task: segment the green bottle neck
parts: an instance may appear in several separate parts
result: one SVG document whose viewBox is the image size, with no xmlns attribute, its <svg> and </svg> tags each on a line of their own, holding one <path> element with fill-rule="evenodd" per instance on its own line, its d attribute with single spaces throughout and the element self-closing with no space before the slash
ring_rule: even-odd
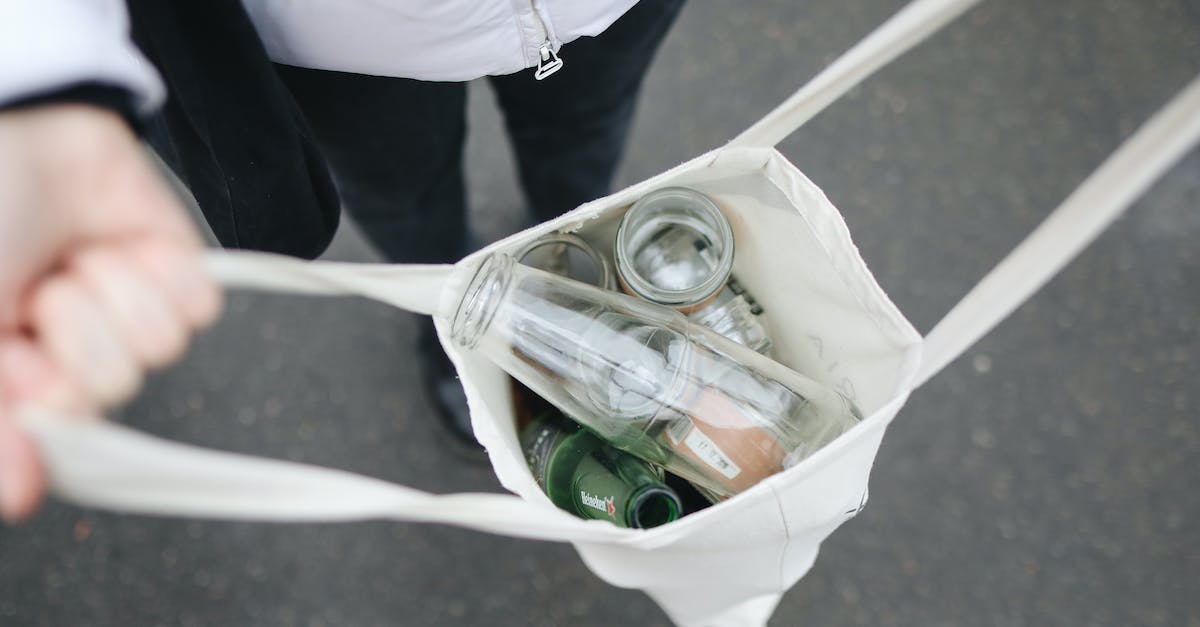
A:
<svg viewBox="0 0 1200 627">
<path fill-rule="evenodd" d="M 522 446 L 535 479 L 556 506 L 586 518 L 606 520 L 623 527 L 646 528 L 657 526 L 677 519 L 681 510 L 679 498 L 663 481 L 661 471 L 636 457 L 608 445 L 597 436 L 562 419 L 544 416 L 526 427 L 522 434 Z"/>
<path fill-rule="evenodd" d="M 570 476 L 568 494 L 560 495 L 560 499 L 571 499 L 572 510 L 587 518 L 604 519 L 623 527 L 646 528 L 657 526 L 677 519 L 680 511 L 679 501 L 673 490 L 666 486 L 657 472 L 644 462 L 630 455 L 607 446 L 598 446 L 579 458 Z M 593 434 L 583 432 L 583 437 L 598 440 Z"/>
</svg>

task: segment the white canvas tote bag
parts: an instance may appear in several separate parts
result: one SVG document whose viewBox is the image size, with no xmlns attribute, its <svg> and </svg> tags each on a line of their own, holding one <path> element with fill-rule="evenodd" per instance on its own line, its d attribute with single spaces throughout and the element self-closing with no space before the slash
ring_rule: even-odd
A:
<svg viewBox="0 0 1200 627">
<path fill-rule="evenodd" d="M 496 243 L 452 266 L 413 266 L 307 262 L 259 253 L 219 252 L 210 254 L 211 271 L 229 286 L 318 295 L 357 295 L 432 316 L 466 387 L 476 435 L 487 450 L 499 481 L 514 494 L 433 494 L 342 471 L 201 449 L 151 437 L 108 422 L 68 420 L 27 410 L 21 418 L 39 444 L 55 495 L 71 502 L 129 512 L 264 521 L 338 521 L 378 519 L 445 523 L 510 536 L 572 543 L 590 569 L 615 586 L 643 589 L 680 625 L 748 626 L 765 624 L 784 592 L 811 568 L 823 539 L 865 504 L 870 469 L 886 428 L 912 391 L 974 343 L 1060 269 L 1200 137 L 1200 78 L 1130 139 L 923 339 L 882 291 L 859 256 L 841 216 L 820 189 L 773 148 L 775 144 L 861 80 L 970 7 L 975 0 L 919 0 L 908 6 L 776 109 L 728 145 L 551 221 Z M 517 443 L 507 375 L 481 356 L 460 351 L 449 339 L 449 320 L 474 269 L 488 253 L 514 251 L 549 231 L 576 231 L 595 242 L 609 239 L 623 210 L 647 192 L 670 185 L 692 186 L 714 197 L 728 211 L 738 245 L 735 273 L 771 314 L 777 359 L 853 398 L 866 419 L 815 455 L 727 501 L 650 531 L 622 529 L 601 521 L 584 521 L 555 508 L 535 485 Z"/>
</svg>

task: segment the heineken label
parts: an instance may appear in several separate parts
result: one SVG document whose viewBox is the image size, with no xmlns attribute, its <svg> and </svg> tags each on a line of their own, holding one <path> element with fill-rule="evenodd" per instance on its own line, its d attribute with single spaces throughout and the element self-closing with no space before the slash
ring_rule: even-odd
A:
<svg viewBox="0 0 1200 627">
<path fill-rule="evenodd" d="M 580 501 L 582 505 L 601 512 L 614 519 L 616 514 L 616 509 L 613 496 L 602 497 L 597 495 L 590 494 L 586 491 L 580 490 Z"/>
</svg>

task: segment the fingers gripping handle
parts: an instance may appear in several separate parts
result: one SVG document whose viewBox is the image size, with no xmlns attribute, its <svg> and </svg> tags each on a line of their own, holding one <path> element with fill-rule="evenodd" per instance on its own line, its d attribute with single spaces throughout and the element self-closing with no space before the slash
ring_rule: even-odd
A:
<svg viewBox="0 0 1200 627">
<path fill-rule="evenodd" d="M 513 495 L 472 493 L 437 495 L 340 470 L 210 450 L 160 439 L 102 420 L 61 418 L 25 407 L 19 419 L 37 443 L 49 477 L 51 490 L 60 498 L 80 505 L 141 514 L 263 521 L 330 522 L 374 519 L 445 523 L 514 537 L 568 541 L 580 538 L 583 522 L 547 504 L 529 503 Z M 206 262 L 212 274 L 227 286 L 316 295 L 359 295 L 419 313 L 433 314 L 453 266 L 381 265 L 311 262 L 271 254 L 221 251 L 206 254 Z M 588 537 L 619 535 L 623 531 L 602 522 L 585 532 Z"/>
<path fill-rule="evenodd" d="M 568 541 L 579 538 L 581 524 L 587 524 L 549 505 L 540 506 L 511 495 L 475 493 L 436 495 L 348 472 L 290 462 L 266 459 L 206 449 L 163 440 L 106 421 L 65 419 L 26 410 L 21 417 L 22 424 L 37 441 L 55 495 L 75 504 L 140 514 L 281 522 L 335 522 L 375 519 L 445 523 L 514 537 Z M 599 521 L 587 534 L 620 536 L 623 531 Z"/>
<path fill-rule="evenodd" d="M 212 251 L 205 254 L 206 264 L 212 274 L 227 287 L 257 289 L 278 292 L 317 295 L 355 295 L 369 298 L 417 313 L 434 314 L 438 305 L 442 288 L 453 269 L 453 265 L 370 264 L 309 261 L 273 254 L 244 251 Z"/>
</svg>

